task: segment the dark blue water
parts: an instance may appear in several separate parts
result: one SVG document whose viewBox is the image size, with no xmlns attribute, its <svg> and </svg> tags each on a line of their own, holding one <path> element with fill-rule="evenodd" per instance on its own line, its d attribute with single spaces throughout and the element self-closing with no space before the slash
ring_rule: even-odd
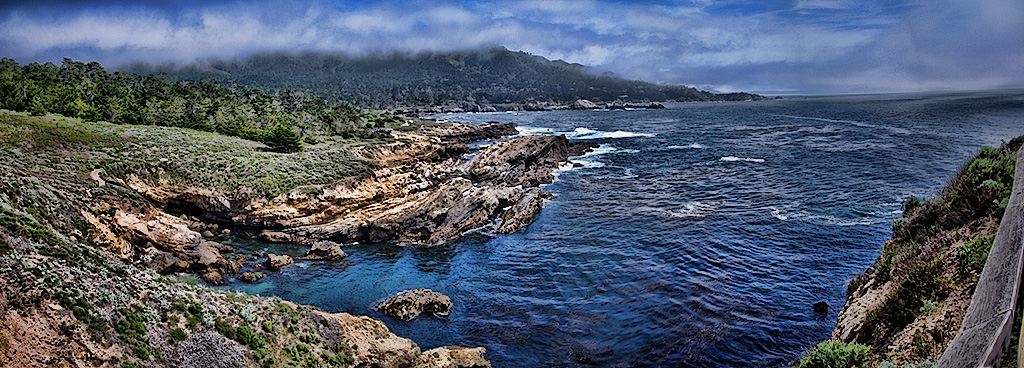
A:
<svg viewBox="0 0 1024 368">
<path fill-rule="evenodd" d="M 1024 133 L 1024 92 L 929 96 L 907 95 L 799 98 L 763 102 L 668 104 L 669 109 L 646 111 L 581 111 L 445 115 L 440 118 L 470 122 L 513 121 L 530 131 L 568 132 L 571 139 L 590 139 L 601 144 L 600 153 L 578 159 L 585 166 L 560 173 L 558 181 L 544 189 L 557 194 L 530 227 L 511 236 L 476 232 L 445 245 L 424 249 L 385 244 L 348 247 L 348 263 L 339 267 L 302 261 L 254 286 L 234 281 L 227 288 L 283 298 L 333 311 L 368 315 L 382 320 L 398 335 L 411 338 L 425 348 L 447 345 L 486 346 L 487 356 L 497 367 L 582 366 L 777 367 L 790 365 L 810 346 L 828 337 L 845 298 L 845 282 L 871 264 L 890 235 L 890 225 L 906 197 L 931 197 L 971 155 L 985 145 L 994 146 Z M 450 319 L 421 318 L 410 322 L 392 320 L 369 309 L 373 302 L 402 290 L 426 286 L 450 296 L 455 304 Z M 812 305 L 822 300 L 833 306 L 826 315 L 813 313 Z M 280 245 L 278 250 L 298 254 L 303 250 Z"/>
</svg>

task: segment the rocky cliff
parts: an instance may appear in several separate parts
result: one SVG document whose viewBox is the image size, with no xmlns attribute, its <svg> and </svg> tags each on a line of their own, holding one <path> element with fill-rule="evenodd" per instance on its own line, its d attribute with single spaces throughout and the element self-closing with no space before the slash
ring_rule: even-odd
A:
<svg viewBox="0 0 1024 368">
<path fill-rule="evenodd" d="M 850 282 L 847 291 L 848 297 L 831 338 L 835 342 L 870 346 L 869 352 L 858 365 L 877 366 L 884 364 L 917 366 L 933 364 L 956 334 L 962 322 L 980 272 L 983 267 L 1012 188 L 1015 168 L 1015 154 L 1024 142 L 1024 136 L 1013 140 L 998 149 L 985 148 L 965 165 L 941 192 L 939 197 L 924 202 L 911 198 L 903 205 L 903 217 L 893 223 L 893 238 L 885 243 L 880 256 L 870 268 Z"/>
</svg>

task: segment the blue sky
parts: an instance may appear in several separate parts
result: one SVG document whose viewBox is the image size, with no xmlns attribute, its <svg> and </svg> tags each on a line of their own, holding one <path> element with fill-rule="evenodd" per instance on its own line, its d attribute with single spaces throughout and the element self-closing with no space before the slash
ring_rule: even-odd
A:
<svg viewBox="0 0 1024 368">
<path fill-rule="evenodd" d="M 270 52 L 320 52 L 353 55 L 399 52 L 408 53 L 477 49 L 499 46 L 586 65 L 624 77 L 668 84 L 684 84 L 719 92 L 748 91 L 769 94 L 815 94 L 1024 88 L 1024 0 L 748 0 L 636 1 L 614 0 L 572 1 L 333 1 L 287 2 L 163 0 L 129 2 L 40 0 L 31 2 L 0 2 L 0 55 L 24 62 L 60 61 L 64 57 L 97 61 L 112 67 L 135 61 L 178 64 L 215 59 L 229 59 Z"/>
</svg>

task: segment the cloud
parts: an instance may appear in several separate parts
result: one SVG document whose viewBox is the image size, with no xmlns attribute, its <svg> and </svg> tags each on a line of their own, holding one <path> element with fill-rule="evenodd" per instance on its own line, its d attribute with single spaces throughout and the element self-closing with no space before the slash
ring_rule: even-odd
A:
<svg viewBox="0 0 1024 368">
<path fill-rule="evenodd" d="M 374 2 L 313 3 L 226 1 L 221 3 L 154 1 L 130 3 L 95 1 L 57 2 L 46 0 L 29 4 L 0 6 L 0 50 L 20 62 L 58 61 L 63 57 L 98 61 L 111 67 L 135 61 L 155 63 L 181 63 L 246 56 L 270 52 L 302 53 L 307 51 L 364 55 L 378 53 L 464 50 L 498 46 L 592 66 L 597 70 L 659 83 L 685 84 L 723 91 L 788 91 L 798 93 L 830 93 L 1024 87 L 1024 4 L 1018 0 L 989 0 L 984 2 L 897 0 L 880 3 L 846 0 L 755 1 L 741 0 L 677 2 L 582 1 L 428 2 L 415 0 L 381 4 Z"/>
</svg>

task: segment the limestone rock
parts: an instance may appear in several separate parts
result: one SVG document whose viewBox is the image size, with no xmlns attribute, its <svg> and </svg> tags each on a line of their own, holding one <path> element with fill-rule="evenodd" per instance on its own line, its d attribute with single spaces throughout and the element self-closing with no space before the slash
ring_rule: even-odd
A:
<svg viewBox="0 0 1024 368">
<path fill-rule="evenodd" d="M 390 317 L 403 320 L 411 320 L 422 314 L 427 313 L 441 317 L 447 316 L 450 312 L 451 304 L 450 298 L 438 292 L 423 288 L 418 289 L 406 290 L 386 299 L 375 308 L 380 312 Z"/>
<path fill-rule="evenodd" d="M 491 367 L 490 362 L 483 358 L 486 349 L 481 347 L 475 348 L 467 348 L 455 346 L 443 346 L 423 352 L 423 362 L 416 367 L 421 368 L 478 368 Z"/>
<path fill-rule="evenodd" d="M 265 262 L 266 267 L 270 270 L 277 271 L 286 266 L 294 262 L 292 257 L 287 255 L 277 255 L 270 253 L 272 254 L 268 254 L 268 258 Z"/>
<path fill-rule="evenodd" d="M 339 261 L 347 256 L 337 243 L 330 241 L 321 241 L 312 245 L 310 249 L 306 252 L 302 258 L 306 259 L 315 260 Z"/>
<path fill-rule="evenodd" d="M 137 215 L 129 214 L 117 209 L 115 213 L 115 220 L 117 225 L 129 232 L 132 237 L 150 241 L 164 249 L 177 253 L 186 253 L 194 249 L 199 243 L 201 239 L 200 234 L 189 229 L 179 218 L 161 213 L 156 213 L 153 220 L 143 221 Z"/>
</svg>

